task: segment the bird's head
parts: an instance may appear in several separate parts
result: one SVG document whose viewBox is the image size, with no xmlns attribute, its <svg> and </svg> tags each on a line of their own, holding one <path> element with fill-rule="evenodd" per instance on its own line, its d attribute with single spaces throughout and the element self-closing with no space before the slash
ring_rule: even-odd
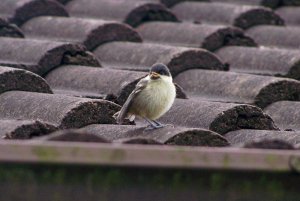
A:
<svg viewBox="0 0 300 201">
<path fill-rule="evenodd" d="M 158 64 L 154 64 L 151 68 L 149 74 L 151 80 L 165 79 L 169 78 L 167 79 L 172 79 L 171 73 L 170 72 L 167 66 L 163 64 L 159 63 Z"/>
</svg>

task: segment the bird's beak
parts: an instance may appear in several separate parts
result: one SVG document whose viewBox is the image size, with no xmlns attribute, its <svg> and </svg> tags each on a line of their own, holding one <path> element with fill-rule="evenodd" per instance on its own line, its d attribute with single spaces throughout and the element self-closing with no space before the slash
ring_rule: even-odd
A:
<svg viewBox="0 0 300 201">
<path fill-rule="evenodd" d="M 150 74 L 150 78 L 153 79 L 158 79 L 160 76 L 161 75 L 155 72 L 151 72 Z"/>
</svg>

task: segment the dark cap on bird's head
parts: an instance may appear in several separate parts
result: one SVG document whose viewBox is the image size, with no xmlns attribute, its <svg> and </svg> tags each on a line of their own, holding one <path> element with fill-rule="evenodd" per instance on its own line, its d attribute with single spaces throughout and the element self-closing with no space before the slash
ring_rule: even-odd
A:
<svg viewBox="0 0 300 201">
<path fill-rule="evenodd" d="M 167 66 L 163 64 L 159 63 L 152 65 L 150 70 L 150 74 L 152 73 L 156 73 L 160 75 L 169 76 L 171 76 L 171 74 Z"/>
</svg>

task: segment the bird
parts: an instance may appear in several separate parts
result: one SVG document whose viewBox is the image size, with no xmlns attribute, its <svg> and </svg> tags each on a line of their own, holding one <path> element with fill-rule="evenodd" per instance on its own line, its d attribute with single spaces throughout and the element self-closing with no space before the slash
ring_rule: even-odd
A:
<svg viewBox="0 0 300 201">
<path fill-rule="evenodd" d="M 170 71 L 166 65 L 158 63 L 151 66 L 150 70 L 148 75 L 143 78 L 137 83 L 135 88 L 128 97 L 126 101 L 122 107 L 120 111 L 115 114 L 117 123 L 121 125 L 124 121 L 124 119 L 128 119 L 132 122 L 136 116 L 140 117 L 146 120 L 148 123 L 147 129 L 155 129 L 165 127 L 165 125 L 157 121 L 156 120 L 166 113 L 170 109 L 173 104 L 176 97 L 176 89 Z"/>
</svg>

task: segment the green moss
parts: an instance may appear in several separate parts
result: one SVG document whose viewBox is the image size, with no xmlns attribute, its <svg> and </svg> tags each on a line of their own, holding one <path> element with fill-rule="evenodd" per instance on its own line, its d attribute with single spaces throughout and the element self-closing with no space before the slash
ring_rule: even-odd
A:
<svg viewBox="0 0 300 201">
<path fill-rule="evenodd" d="M 44 147 L 41 146 L 37 147 L 33 147 L 32 150 L 33 154 L 37 156 L 40 160 L 48 161 L 50 160 L 54 160 L 60 155 L 58 151 L 54 148 L 50 147 Z"/>
</svg>

